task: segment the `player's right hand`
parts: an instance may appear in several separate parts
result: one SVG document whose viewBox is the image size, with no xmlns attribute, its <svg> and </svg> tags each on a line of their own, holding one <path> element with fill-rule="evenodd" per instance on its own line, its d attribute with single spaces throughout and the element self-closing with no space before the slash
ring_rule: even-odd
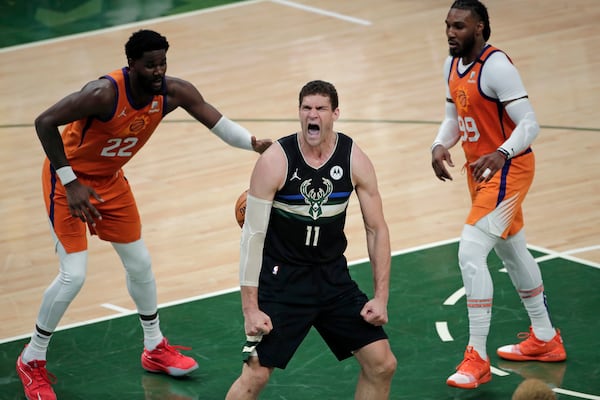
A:
<svg viewBox="0 0 600 400">
<path fill-rule="evenodd" d="M 245 324 L 245 333 L 250 336 L 265 335 L 269 334 L 273 328 L 272 323 L 270 317 L 259 309 L 253 310 L 248 310 L 244 312 Z"/>
<path fill-rule="evenodd" d="M 450 152 L 442 145 L 438 145 L 433 148 L 432 153 L 432 167 L 434 171 L 437 178 L 443 181 L 447 180 L 452 180 L 452 177 L 445 166 L 444 161 L 451 167 L 454 167 Z"/>
</svg>

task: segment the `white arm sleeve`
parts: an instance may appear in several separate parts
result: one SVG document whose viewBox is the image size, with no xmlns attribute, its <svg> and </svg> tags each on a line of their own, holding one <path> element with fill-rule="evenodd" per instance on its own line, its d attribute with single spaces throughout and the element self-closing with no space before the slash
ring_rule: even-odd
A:
<svg viewBox="0 0 600 400">
<path fill-rule="evenodd" d="M 501 52 L 495 52 L 487 59 L 482 70 L 480 82 L 483 93 L 490 97 L 497 99 L 501 102 L 505 102 L 528 96 L 518 71 L 505 54 Z"/>
<path fill-rule="evenodd" d="M 253 150 L 251 140 L 251 135 L 249 131 L 240 125 L 230 120 L 223 115 L 216 124 L 211 129 L 212 132 L 230 145 L 236 147 L 248 150 Z"/>
<path fill-rule="evenodd" d="M 454 103 L 447 101 L 445 108 L 445 118 L 442 122 L 439 128 L 438 133 L 431 147 L 431 151 L 438 145 L 443 145 L 447 149 L 453 147 L 458 141 L 460 137 L 460 133 L 458 124 L 456 107 Z"/>
<path fill-rule="evenodd" d="M 528 98 L 522 98 L 506 104 L 505 109 L 510 118 L 515 122 L 516 126 L 511 135 L 500 147 L 509 153 L 509 159 L 519 154 L 528 148 L 538 135 L 540 128 L 535 116 L 533 108 Z"/>
<path fill-rule="evenodd" d="M 242 231 L 240 250 L 240 267 L 239 269 L 241 286 L 251 286 L 258 287 L 260 271 L 262 264 L 262 259 L 265 237 L 270 217 L 272 202 L 254 197 L 249 194 L 247 195 L 245 219 Z"/>
<path fill-rule="evenodd" d="M 460 137 L 457 118 L 458 118 L 455 104 L 450 101 L 446 101 L 445 108 L 445 117 L 438 130 L 438 133 L 431 147 L 431 151 L 438 145 L 442 145 L 447 149 L 453 147 L 458 141 Z M 448 83 L 448 79 L 450 74 L 452 60 L 452 56 L 448 56 L 445 61 L 443 67 L 443 76 L 445 80 L 446 94 L 446 99 L 451 99 Z"/>
</svg>

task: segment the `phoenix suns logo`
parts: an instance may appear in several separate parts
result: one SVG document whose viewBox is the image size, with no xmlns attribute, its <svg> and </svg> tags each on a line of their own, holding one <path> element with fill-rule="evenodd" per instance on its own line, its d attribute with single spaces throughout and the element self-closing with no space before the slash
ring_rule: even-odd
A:
<svg viewBox="0 0 600 400">
<path fill-rule="evenodd" d="M 468 110 L 469 105 L 469 101 L 467 91 L 464 87 L 458 87 L 456 91 L 455 102 L 456 100 L 456 106 L 465 112 Z"/>
</svg>

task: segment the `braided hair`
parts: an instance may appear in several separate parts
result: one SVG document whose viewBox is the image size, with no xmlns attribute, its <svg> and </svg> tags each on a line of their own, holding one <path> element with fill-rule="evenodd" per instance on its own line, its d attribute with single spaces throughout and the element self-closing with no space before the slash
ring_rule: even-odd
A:
<svg viewBox="0 0 600 400">
<path fill-rule="evenodd" d="M 487 41 L 491 35 L 491 31 L 488 12 L 486 6 L 478 0 L 457 0 L 452 4 L 451 8 L 466 10 L 470 10 L 473 15 L 477 17 L 484 23 L 483 36 L 484 40 Z"/>
</svg>

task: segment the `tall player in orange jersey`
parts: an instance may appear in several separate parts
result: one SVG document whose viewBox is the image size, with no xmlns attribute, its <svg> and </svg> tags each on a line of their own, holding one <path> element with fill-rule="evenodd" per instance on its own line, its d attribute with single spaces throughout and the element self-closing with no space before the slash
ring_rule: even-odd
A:
<svg viewBox="0 0 600 400">
<path fill-rule="evenodd" d="M 44 199 L 60 264 L 59 274 L 45 292 L 31 340 L 17 360 L 17 368 L 27 399 L 46 400 L 56 398 L 46 368 L 46 354 L 50 338 L 64 313 L 83 285 L 87 266 L 87 243 L 86 230 L 111 243 L 123 262 L 128 290 L 136 305 L 144 335 L 144 348 L 141 359 L 142 367 L 148 371 L 164 373 L 175 376 L 185 375 L 199 367 L 195 360 L 182 354 L 163 337 L 159 325 L 156 288 L 149 252 L 141 236 L 141 223 L 134 196 L 121 168 L 141 149 L 165 115 L 180 107 L 230 145 L 261 153 L 271 144 L 271 140 L 258 140 L 244 128 L 228 119 L 206 101 L 190 82 L 166 75 L 168 42 L 161 34 L 148 30 L 142 30 L 132 34 L 125 46 L 128 65 L 86 84 L 80 91 L 70 94 L 42 113 L 35 121 L 36 130 L 47 157 L 43 166 L 42 180 Z M 66 124 L 61 136 L 57 128 Z"/>
<path fill-rule="evenodd" d="M 539 125 L 518 72 L 506 54 L 487 43 L 491 33 L 487 8 L 477 0 L 457 0 L 452 4 L 445 22 L 450 54 L 444 65 L 444 74 L 447 84 L 446 114 L 432 147 L 432 166 L 437 177 L 441 180 L 452 179 L 444 163 L 452 167 L 453 163 L 448 150 L 460 140 L 465 154 L 467 176 L 472 205 L 461 235 L 458 255 L 467 301 L 469 324 L 469 342 L 462 362 L 447 380 L 449 386 L 471 389 L 491 380 L 490 364 L 486 349 L 486 342 L 490 327 L 493 292 L 493 285 L 486 261 L 492 249 L 501 258 L 530 318 L 531 324 L 527 339 L 518 344 L 503 346 L 496 351 L 501 358 L 517 361 L 533 360 L 549 362 L 566 360 L 566 354 L 559 331 L 552 324 L 546 304 L 541 273 L 538 265 L 528 250 L 525 238 L 522 205 L 534 177 L 534 155 L 530 146 L 539 133 Z"/>
</svg>

